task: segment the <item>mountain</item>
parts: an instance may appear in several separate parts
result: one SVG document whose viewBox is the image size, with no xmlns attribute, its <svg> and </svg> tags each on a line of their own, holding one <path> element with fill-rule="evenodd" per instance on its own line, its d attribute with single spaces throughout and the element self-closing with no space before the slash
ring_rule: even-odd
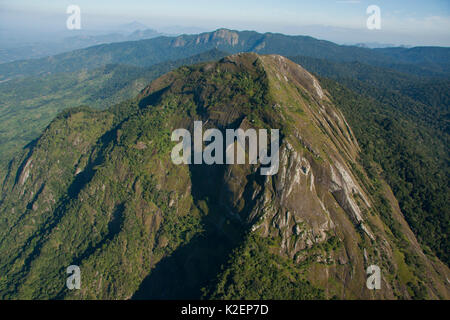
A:
<svg viewBox="0 0 450 320">
<path fill-rule="evenodd" d="M 132 22 L 120 25 L 117 29 L 122 32 L 130 33 L 141 30 L 145 30 L 150 29 L 146 25 L 137 21 L 132 21 Z"/>
<path fill-rule="evenodd" d="M 143 29 L 141 30 L 139 29 L 135 31 L 128 35 L 126 41 L 135 41 L 144 39 L 148 39 L 155 38 L 162 35 L 162 34 L 157 31 L 153 29 Z"/>
<path fill-rule="evenodd" d="M 229 52 L 266 50 L 266 53 L 286 53 L 293 60 L 319 76 L 354 130 L 361 147 L 361 154 L 366 171 L 374 171 L 370 161 L 374 161 L 381 166 L 383 177 L 392 188 L 408 223 L 426 251 L 433 252 L 449 266 L 448 219 L 450 212 L 447 204 L 449 165 L 448 130 L 449 86 L 449 49 L 436 47 L 367 49 L 343 46 L 307 37 L 298 37 L 221 29 L 214 32 L 188 36 L 170 37 L 100 46 L 40 60 L 31 60 L 18 63 L 0 65 L 0 69 L 9 70 L 14 78 L 0 82 L 0 181 L 4 177 L 9 161 L 16 152 L 37 137 L 59 111 L 83 104 L 102 109 L 134 96 L 150 81 L 180 65 L 216 59 L 225 55 L 219 47 Z M 103 64 L 109 61 L 119 61 L 119 64 Z"/>
<path fill-rule="evenodd" d="M 325 80 L 320 81 L 300 66 L 281 56 L 244 53 L 226 57 L 217 62 L 181 67 L 153 81 L 135 98 L 101 111 L 84 107 L 65 110 L 47 127 L 41 136 L 12 161 L 0 196 L 0 295 L 2 299 L 21 298 L 112 299 L 141 298 L 290 299 L 398 299 L 449 298 L 449 269 L 430 252 L 424 253 L 405 220 L 392 191 L 384 180 L 376 163 L 371 163 L 375 169 L 368 173 L 360 158 L 361 146 L 341 110 L 349 109 L 321 85 Z M 171 159 L 171 132 L 183 127 L 193 135 L 194 121 L 202 121 L 205 129 L 280 129 L 279 170 L 275 175 L 261 175 L 261 164 L 175 165 Z M 82 290 L 69 291 L 65 288 L 66 268 L 73 264 L 81 266 Z M 370 264 L 381 267 L 382 283 L 381 290 L 368 290 L 366 286 L 366 269 Z"/>
<path fill-rule="evenodd" d="M 375 42 L 369 42 L 365 43 L 356 43 L 346 44 L 349 45 L 354 45 L 359 47 L 375 49 L 376 48 L 383 48 L 394 47 L 398 47 L 397 45 L 391 44 Z"/>
<path fill-rule="evenodd" d="M 105 44 L 61 54 L 46 58 L 8 63 L 0 65 L 0 81 L 21 76 L 39 75 L 60 72 L 71 72 L 79 70 L 96 68 L 106 64 L 126 64 L 146 67 L 168 60 L 176 60 L 214 49 L 231 53 L 246 52 L 255 52 L 261 54 L 279 54 L 285 56 L 303 56 L 347 62 L 357 61 L 378 66 L 385 66 L 403 71 L 440 74 L 446 74 L 450 71 L 449 66 L 450 48 L 441 48 L 425 47 L 409 49 L 402 48 L 370 49 L 353 46 L 341 46 L 328 41 L 319 40 L 306 36 L 289 36 L 281 34 L 268 33 L 262 34 L 251 31 L 236 31 L 225 29 L 220 29 L 215 31 L 196 35 L 183 35 L 176 37 L 158 37 L 153 39 Z M 397 54 L 398 50 L 409 53 L 405 59 L 402 54 Z M 435 56 L 440 57 L 435 62 L 431 62 Z M 419 63 L 426 62 L 424 66 Z M 420 67 L 418 72 L 416 67 Z"/>
</svg>

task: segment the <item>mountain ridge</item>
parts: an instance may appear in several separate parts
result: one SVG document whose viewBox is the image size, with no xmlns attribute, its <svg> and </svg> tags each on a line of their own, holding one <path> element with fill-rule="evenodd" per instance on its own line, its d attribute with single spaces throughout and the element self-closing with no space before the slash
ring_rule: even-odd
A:
<svg viewBox="0 0 450 320">
<path fill-rule="evenodd" d="M 21 75 L 36 75 L 44 73 L 65 72 L 75 71 L 84 68 L 94 68 L 104 64 L 123 63 L 145 67 L 168 60 L 175 60 L 216 48 L 231 54 L 239 52 L 254 52 L 262 54 L 280 54 L 286 56 L 294 56 L 301 55 L 338 61 L 357 61 L 395 68 L 405 65 L 422 61 L 428 62 L 427 66 L 436 73 L 442 69 L 449 73 L 448 58 L 450 54 L 450 48 L 442 48 L 426 47 L 406 49 L 405 48 L 371 49 L 349 46 L 338 45 L 330 41 L 320 40 L 307 36 L 288 36 L 276 33 L 258 33 L 254 31 L 237 31 L 225 29 L 219 29 L 212 32 L 203 33 L 196 35 L 183 35 L 176 37 L 158 37 L 153 39 L 107 44 L 92 47 L 41 59 L 26 61 L 19 61 L 0 65 L 0 80 L 4 80 Z M 436 50 L 438 51 L 439 61 L 430 64 L 430 59 L 423 56 L 436 56 Z M 404 52 L 413 52 L 420 50 L 420 54 L 409 55 L 407 59 L 402 57 Z"/>
</svg>

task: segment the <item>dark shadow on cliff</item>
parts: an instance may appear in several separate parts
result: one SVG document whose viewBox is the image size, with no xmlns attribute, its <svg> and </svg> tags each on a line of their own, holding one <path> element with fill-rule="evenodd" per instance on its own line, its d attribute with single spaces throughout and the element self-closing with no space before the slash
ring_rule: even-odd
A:
<svg viewBox="0 0 450 320">
<path fill-rule="evenodd" d="M 209 213 L 201 220 L 205 231 L 195 237 L 187 244 L 177 249 L 169 256 L 161 260 L 144 280 L 132 299 L 199 299 L 203 296 L 201 289 L 215 283 L 218 274 L 222 265 L 226 263 L 232 250 L 241 243 L 245 231 L 243 226 L 226 218 L 226 214 L 219 204 L 219 198 L 223 181 L 225 166 L 190 165 L 192 184 L 192 193 L 195 203 L 203 200 L 208 204 Z"/>
</svg>

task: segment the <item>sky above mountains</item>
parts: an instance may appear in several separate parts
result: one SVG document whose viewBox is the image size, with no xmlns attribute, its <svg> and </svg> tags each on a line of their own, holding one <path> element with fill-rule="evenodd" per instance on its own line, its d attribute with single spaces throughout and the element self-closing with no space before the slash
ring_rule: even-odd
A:
<svg viewBox="0 0 450 320">
<path fill-rule="evenodd" d="M 417 0 L 324 0 L 312 1 L 290 0 L 234 0 L 220 1 L 194 0 L 189 1 L 179 0 L 153 1 L 129 0 L 125 1 L 113 0 L 60 0 L 56 1 L 46 0 L 0 0 L 0 36 L 19 34 L 29 34 L 47 36 L 58 31 L 66 34 L 67 6 L 74 4 L 81 8 L 82 31 L 109 31 L 121 24 L 138 21 L 151 28 L 168 33 L 192 33 L 202 31 L 210 31 L 222 27 L 240 30 L 253 30 L 261 32 L 279 32 L 289 34 L 305 34 L 340 43 L 385 43 L 413 45 L 435 45 L 450 46 L 450 1 L 446 0 L 421 1 Z M 366 24 L 369 15 L 365 12 L 369 5 L 376 5 L 380 8 L 381 18 L 381 30 L 368 30 Z"/>
</svg>

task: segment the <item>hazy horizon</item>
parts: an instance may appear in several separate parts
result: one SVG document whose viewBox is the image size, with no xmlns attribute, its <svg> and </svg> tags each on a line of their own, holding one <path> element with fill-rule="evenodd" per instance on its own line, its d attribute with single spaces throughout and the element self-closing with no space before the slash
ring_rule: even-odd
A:
<svg viewBox="0 0 450 320">
<path fill-rule="evenodd" d="M 267 32 L 282 33 L 290 35 L 307 35 L 341 44 L 374 43 L 394 45 L 423 46 L 450 46 L 450 5 L 447 1 L 435 0 L 426 2 L 401 0 L 394 3 L 390 1 L 346 1 L 324 0 L 313 2 L 285 0 L 275 4 L 271 1 L 240 1 L 232 0 L 225 3 L 212 3 L 202 0 L 192 1 L 188 3 L 178 0 L 165 1 L 165 2 L 130 0 L 126 2 L 113 0 L 109 1 L 99 0 L 90 2 L 85 0 L 71 1 L 62 0 L 57 2 L 45 0 L 34 1 L 18 0 L 11 2 L 0 0 L 0 36 L 4 45 L 9 42 L 49 41 L 78 34 L 104 34 L 119 31 L 120 26 L 136 21 L 165 34 L 198 33 L 224 28 L 238 30 L 251 30 L 263 33 Z M 66 21 L 69 15 L 65 12 L 70 4 L 78 5 L 81 10 L 81 30 L 66 30 Z M 381 30 L 369 30 L 365 24 L 369 16 L 366 12 L 367 7 L 373 4 L 379 5 L 381 12 Z"/>
</svg>

